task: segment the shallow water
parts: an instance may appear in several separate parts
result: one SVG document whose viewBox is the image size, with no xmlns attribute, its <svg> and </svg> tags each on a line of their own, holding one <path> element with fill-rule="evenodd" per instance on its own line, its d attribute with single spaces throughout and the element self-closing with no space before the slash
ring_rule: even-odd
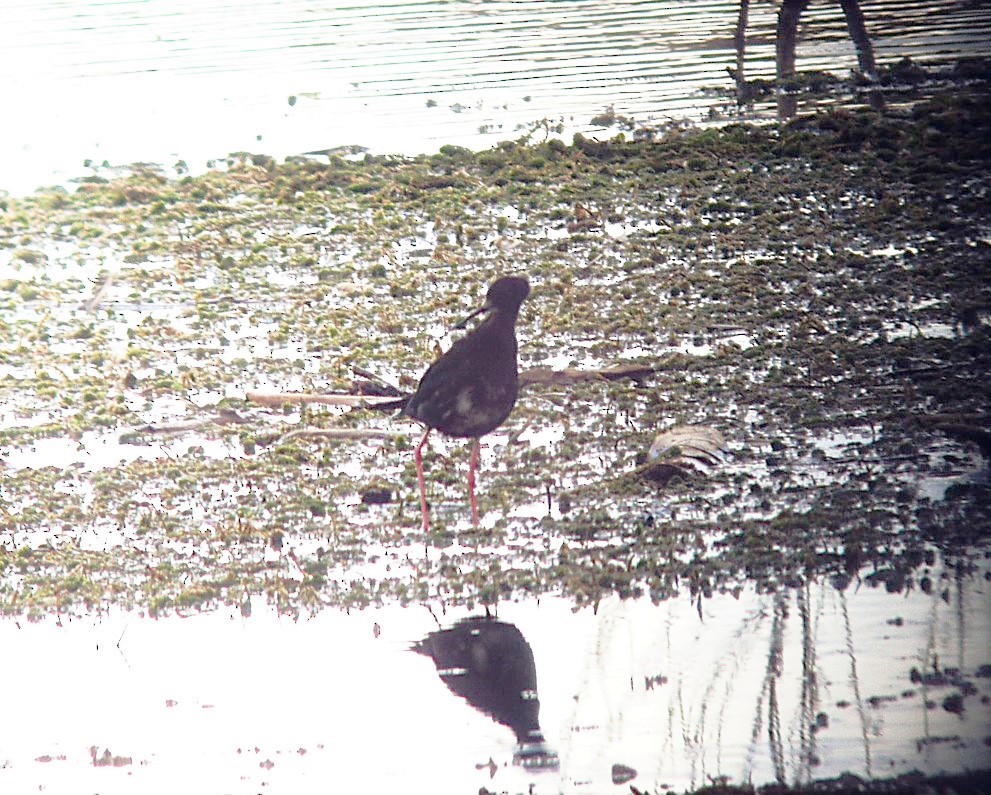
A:
<svg viewBox="0 0 991 795">
<path fill-rule="evenodd" d="M 772 594 L 716 595 L 698 606 L 686 598 L 659 603 L 611 598 L 577 612 L 561 598 L 501 603 L 499 619 L 517 625 L 534 652 L 542 733 L 560 760 L 560 769 L 532 773 L 512 764 L 513 733 L 447 691 L 429 659 L 410 651 L 413 643 L 467 615 L 463 609 L 435 616 L 424 607 L 391 607 L 342 613 L 331 609 L 293 622 L 256 600 L 237 610 L 154 619 L 115 610 L 99 618 L 0 622 L 7 690 L 0 739 L 0 789 L 6 792 L 168 792 L 349 791 L 462 793 L 472 791 L 599 793 L 612 791 L 611 770 L 618 763 L 635 769 L 634 786 L 654 792 L 702 785 L 721 775 L 735 781 L 802 780 L 848 773 L 863 777 L 930 772 L 991 765 L 986 739 L 991 693 L 991 597 L 985 567 L 962 574 L 934 563 L 934 591 L 892 594 L 858 580 L 842 591 L 824 582 Z M 912 669 L 931 674 L 936 667 L 952 682 L 913 681 Z"/>
<path fill-rule="evenodd" d="M 569 140 L 574 132 L 614 134 L 590 122 L 608 108 L 642 124 L 705 119 L 713 106 L 721 113 L 736 113 L 726 68 L 736 65 L 733 38 L 738 6 L 732 2 L 687 3 L 658 0 L 535 0 L 531 2 L 400 0 L 391 3 L 229 2 L 67 2 L 63 0 L 6 7 L 0 33 L 0 82 L 5 88 L 0 143 L 4 156 L 0 188 L 17 193 L 94 172 L 83 165 L 90 160 L 102 175 L 137 160 L 201 172 L 209 161 L 239 150 L 283 156 L 355 144 L 385 153 L 430 153 L 446 142 L 480 149 L 535 129 L 538 140 L 546 134 L 543 120 Z M 986 5 L 950 0 L 863 2 L 879 66 L 909 56 L 922 64 L 947 63 L 966 56 L 991 54 L 991 14 Z M 798 70 L 823 69 L 845 77 L 857 62 L 838 3 L 818 2 L 805 13 L 798 51 Z M 748 78 L 773 75 L 775 5 L 751 3 L 747 50 Z M 756 111 L 770 117 L 769 104 Z"/>
</svg>

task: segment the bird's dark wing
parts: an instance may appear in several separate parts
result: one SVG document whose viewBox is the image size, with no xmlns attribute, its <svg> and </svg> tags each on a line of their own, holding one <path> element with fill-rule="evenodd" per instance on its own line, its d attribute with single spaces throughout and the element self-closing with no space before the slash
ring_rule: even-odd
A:
<svg viewBox="0 0 991 795">
<path fill-rule="evenodd" d="M 492 356 L 478 349 L 477 339 L 470 336 L 460 340 L 443 356 L 432 364 L 424 375 L 416 392 L 409 400 L 404 411 L 408 415 L 448 435 L 460 437 L 477 437 L 489 432 L 505 420 L 515 403 L 517 385 L 514 355 Z"/>
</svg>

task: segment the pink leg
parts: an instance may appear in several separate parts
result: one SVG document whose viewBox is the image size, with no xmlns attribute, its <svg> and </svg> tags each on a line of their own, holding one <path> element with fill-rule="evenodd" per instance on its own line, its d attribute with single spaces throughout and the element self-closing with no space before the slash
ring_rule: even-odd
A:
<svg viewBox="0 0 991 795">
<path fill-rule="evenodd" d="M 480 445 L 479 438 L 473 439 L 470 461 L 468 480 L 469 493 L 473 525 L 478 527 L 478 512 L 475 491 L 475 474 L 478 464 Z"/>
<path fill-rule="evenodd" d="M 425 532 L 429 530 L 429 519 L 426 495 L 425 490 L 425 483 L 422 456 L 422 450 L 432 429 L 427 428 L 426 432 L 415 450 L 415 462 L 420 496 L 420 500 L 422 523 L 422 528 Z"/>
</svg>

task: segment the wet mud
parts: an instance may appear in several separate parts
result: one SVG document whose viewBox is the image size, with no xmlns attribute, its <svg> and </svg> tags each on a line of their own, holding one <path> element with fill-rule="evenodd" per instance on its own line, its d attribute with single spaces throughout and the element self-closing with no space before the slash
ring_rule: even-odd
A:
<svg viewBox="0 0 991 795">
<path fill-rule="evenodd" d="M 836 110 L 785 124 L 668 131 L 649 141 L 507 143 L 481 154 L 450 146 L 429 157 L 274 161 L 264 157 L 232 156 L 226 171 L 169 181 L 149 166 L 117 180 L 3 200 L 0 292 L 5 341 L 0 351 L 3 461 L 0 604 L 5 613 L 37 615 L 123 605 L 158 613 L 232 603 L 262 592 L 289 611 L 429 599 L 452 604 L 492 603 L 519 594 L 559 593 L 592 605 L 608 593 L 664 599 L 686 588 L 700 597 L 752 583 L 771 590 L 813 577 L 860 580 L 891 590 L 943 587 L 927 574 L 938 557 L 966 570 L 988 532 L 989 243 L 987 217 L 988 116 L 985 92 L 963 90 L 888 113 Z M 358 366 L 406 388 L 418 378 L 452 324 L 497 273 L 528 272 L 535 288 L 519 324 L 522 367 L 587 368 L 642 364 L 650 373 L 633 379 L 528 386 L 503 431 L 488 437 L 480 480 L 483 529 L 468 526 L 463 492 L 468 446 L 444 441 L 431 450 L 449 465 L 428 466 L 437 522 L 427 537 L 418 528 L 411 446 L 418 430 L 363 411 L 254 405 L 244 397 L 252 390 L 348 392 Z M 686 423 L 718 428 L 732 457 L 707 477 L 678 479 L 661 488 L 634 475 L 657 432 Z M 409 437 L 324 443 L 286 434 L 302 428 L 409 429 Z M 396 496 L 390 503 L 362 500 L 377 489 Z"/>
</svg>

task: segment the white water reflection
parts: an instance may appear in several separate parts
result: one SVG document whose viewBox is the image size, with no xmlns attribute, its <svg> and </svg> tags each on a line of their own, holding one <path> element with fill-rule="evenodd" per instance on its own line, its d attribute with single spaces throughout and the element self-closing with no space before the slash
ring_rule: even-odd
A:
<svg viewBox="0 0 991 795">
<path fill-rule="evenodd" d="M 650 125 L 673 119 L 703 120 L 713 105 L 732 112 L 734 104 L 703 93 L 730 93 L 726 67 L 736 65 L 732 39 L 738 11 L 737 2 L 688 3 L 683 0 L 570 0 L 488 1 L 396 0 L 390 4 L 260 0 L 234 4 L 226 0 L 143 1 L 54 0 L 6 7 L 0 31 L 0 81 L 4 86 L 0 152 L 7 153 L 0 188 L 25 193 L 41 183 L 60 182 L 94 171 L 108 175 L 124 164 L 143 160 L 200 172 L 208 161 L 238 150 L 279 156 L 358 144 L 377 152 L 416 154 L 450 143 L 482 149 L 537 127 L 538 138 L 559 129 L 566 140 L 576 131 L 615 133 L 590 123 L 607 108 Z M 907 55 L 923 63 L 989 53 L 991 20 L 984 6 L 941 0 L 912 4 L 883 0 L 864 7 L 879 64 L 892 63 Z M 858 62 L 838 3 L 819 3 L 807 10 L 798 55 L 799 68 L 847 73 Z M 754 78 L 773 75 L 776 3 L 752 3 L 749 11 L 747 75 Z"/>
<path fill-rule="evenodd" d="M 511 732 L 448 693 L 430 661 L 408 649 L 438 626 L 427 608 L 397 606 L 344 613 L 328 610 L 297 623 L 256 602 L 246 618 L 235 610 L 153 620 L 113 609 L 103 617 L 0 623 L 6 682 L 4 720 L 0 726 L 0 790 L 61 792 L 229 792 L 479 791 L 598 793 L 612 791 L 610 772 L 615 763 L 634 768 L 639 789 L 699 786 L 722 774 L 737 782 L 832 776 L 847 771 L 862 777 L 989 766 L 991 751 L 985 743 L 991 680 L 981 668 L 991 662 L 991 593 L 981 571 L 957 577 L 951 573 L 926 594 L 919 590 L 894 595 L 854 584 L 843 592 L 822 584 L 776 596 L 745 593 L 703 600 L 701 615 L 687 598 L 659 604 L 610 598 L 594 612 L 558 599 L 500 604 L 500 619 L 516 625 L 532 648 L 536 662 L 541 724 L 548 745 L 560 754 L 561 770 L 529 773 L 511 764 L 515 741 Z M 936 665 L 954 681 L 943 685 L 910 675 L 913 669 L 928 675 Z M 438 614 L 445 628 L 467 613 Z M 116 763 L 97 767 L 92 756 Z"/>
</svg>

